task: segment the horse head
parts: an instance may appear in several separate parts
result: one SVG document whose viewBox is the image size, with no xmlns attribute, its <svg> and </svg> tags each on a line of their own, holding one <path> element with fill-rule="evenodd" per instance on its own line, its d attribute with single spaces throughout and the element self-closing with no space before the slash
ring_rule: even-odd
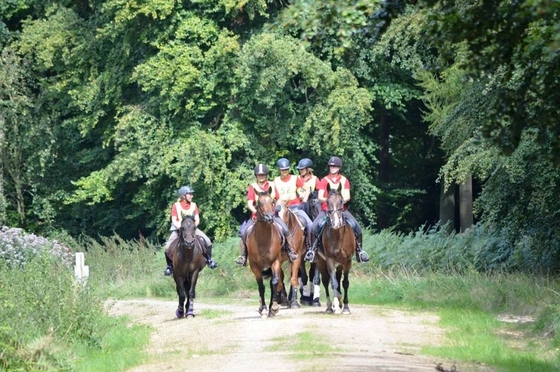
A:
<svg viewBox="0 0 560 372">
<path fill-rule="evenodd" d="M 196 235 L 196 223 L 193 216 L 189 215 L 184 215 L 181 223 L 180 232 L 181 239 L 184 244 L 189 248 L 193 248 L 195 243 Z"/>
<path fill-rule="evenodd" d="M 257 216 L 257 220 L 262 220 L 268 223 L 272 223 L 274 220 L 275 213 L 273 200 L 271 196 L 271 191 L 270 187 L 268 191 L 258 193 L 256 202 Z"/>
<path fill-rule="evenodd" d="M 343 216 L 344 206 L 344 202 L 343 198 L 341 194 L 341 184 L 336 188 L 331 189 L 329 184 L 327 187 L 328 194 L 326 202 L 327 204 L 327 215 L 329 219 L 332 228 L 336 229 L 340 228 L 346 224 L 345 220 Z"/>
</svg>

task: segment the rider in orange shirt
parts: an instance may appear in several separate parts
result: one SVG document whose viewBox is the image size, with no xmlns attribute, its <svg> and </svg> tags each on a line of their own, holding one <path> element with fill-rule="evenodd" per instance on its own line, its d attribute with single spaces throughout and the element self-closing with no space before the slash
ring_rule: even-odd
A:
<svg viewBox="0 0 560 372">
<path fill-rule="evenodd" d="M 319 184 L 318 198 L 323 204 L 320 212 L 313 222 L 311 230 L 316 237 L 312 245 L 308 250 L 305 257 L 305 261 L 313 262 L 318 245 L 319 244 L 323 229 L 327 221 L 326 216 L 327 204 L 326 206 L 327 194 L 327 185 L 335 189 L 340 185 L 342 185 L 341 195 L 345 203 L 345 209 L 343 213 L 347 221 L 352 228 L 356 237 L 356 261 L 363 263 L 369 261 L 369 255 L 362 248 L 362 232 L 361 228 L 356 220 L 347 208 L 347 204 L 350 199 L 350 183 L 347 178 L 340 174 L 340 170 L 342 166 L 342 160 L 338 157 L 331 157 L 328 163 L 329 170 L 329 174 L 322 179 Z"/>
</svg>

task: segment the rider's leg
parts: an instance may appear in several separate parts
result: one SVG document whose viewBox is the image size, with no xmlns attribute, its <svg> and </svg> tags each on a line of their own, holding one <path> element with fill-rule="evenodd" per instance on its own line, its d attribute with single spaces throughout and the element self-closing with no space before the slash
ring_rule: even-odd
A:
<svg viewBox="0 0 560 372">
<path fill-rule="evenodd" d="M 313 262 L 315 258 L 315 254 L 318 248 L 318 244 L 319 244 L 324 226 L 326 222 L 326 213 L 323 211 L 321 211 L 311 225 L 310 230 L 308 234 L 309 240 L 306 254 L 304 259 L 309 262 Z M 313 236 L 316 238 L 312 239 L 312 237 Z"/>
<path fill-rule="evenodd" d="M 213 246 L 211 241 L 201 230 L 197 228 L 196 231 L 195 235 L 202 237 L 205 243 L 205 250 L 204 255 L 207 261 L 207 265 L 212 269 L 216 268 L 218 265 L 212 258 L 212 246 Z"/>
<path fill-rule="evenodd" d="M 275 223 L 276 223 L 281 226 L 282 231 L 284 238 L 284 249 L 288 255 L 289 259 L 293 261 L 297 260 L 299 256 L 291 246 L 289 243 L 288 239 L 289 235 L 289 231 L 288 228 L 286 224 L 279 216 L 275 216 L 274 219 Z"/>
<path fill-rule="evenodd" d="M 351 226 L 354 232 L 356 239 L 356 261 L 362 263 L 369 262 L 369 255 L 363 250 L 362 245 L 362 231 L 357 221 L 349 211 L 345 211 L 344 214 L 348 222 Z"/>
<path fill-rule="evenodd" d="M 178 236 L 176 232 L 174 231 L 173 230 L 165 245 L 165 251 L 164 253 L 167 266 L 165 270 L 164 271 L 164 275 L 169 276 L 173 273 L 173 268 L 172 259 L 173 253 L 171 249 L 171 245 L 177 240 Z"/>
<path fill-rule="evenodd" d="M 246 265 L 247 257 L 247 248 L 245 242 L 248 229 L 255 222 L 251 219 L 248 219 L 250 220 L 244 222 L 241 226 L 239 235 L 241 239 L 239 244 L 240 248 L 240 256 L 236 259 L 235 263 L 239 265 L 244 266 Z"/>
<path fill-rule="evenodd" d="M 239 243 L 240 249 L 240 256 L 236 259 L 235 263 L 239 265 L 244 266 L 246 265 L 247 251 L 247 249 L 244 243 L 243 239 L 242 237 Z"/>
</svg>

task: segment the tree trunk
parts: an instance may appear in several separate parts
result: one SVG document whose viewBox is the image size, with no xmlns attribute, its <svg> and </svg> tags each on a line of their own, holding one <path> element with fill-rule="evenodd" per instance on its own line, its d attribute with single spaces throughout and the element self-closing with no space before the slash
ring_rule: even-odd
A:
<svg viewBox="0 0 560 372">
<path fill-rule="evenodd" d="M 381 147 L 379 157 L 379 180 L 381 187 L 384 192 L 388 192 L 388 187 L 385 187 L 389 184 L 390 178 L 390 153 L 389 149 L 390 145 L 389 141 L 390 129 L 390 122 L 387 116 L 387 112 L 384 108 L 381 113 L 380 126 L 380 145 Z M 390 226 L 390 221 L 389 215 L 386 203 L 380 203 L 380 208 L 378 208 L 377 217 L 377 224 L 379 229 L 384 229 Z"/>
<path fill-rule="evenodd" d="M 455 191 L 456 185 L 452 184 L 446 187 L 443 178 L 441 181 L 440 204 L 439 212 L 440 218 L 440 223 L 443 225 L 448 224 L 446 229 L 449 234 L 455 230 Z"/>
<path fill-rule="evenodd" d="M 465 182 L 459 186 L 460 213 L 460 224 L 461 232 L 465 231 L 473 226 L 473 198 L 472 181 L 472 177 L 470 174 Z"/>
</svg>

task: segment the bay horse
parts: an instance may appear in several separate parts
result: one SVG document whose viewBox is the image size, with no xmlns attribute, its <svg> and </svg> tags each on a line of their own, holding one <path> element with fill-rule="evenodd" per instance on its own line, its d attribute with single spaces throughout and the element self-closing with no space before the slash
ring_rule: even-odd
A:
<svg viewBox="0 0 560 372">
<path fill-rule="evenodd" d="M 344 204 L 339 185 L 337 189 L 329 189 L 327 200 L 327 222 L 324 228 L 321 239 L 323 249 L 318 251 L 317 266 L 321 274 L 322 283 L 324 287 L 327 301 L 326 313 L 337 313 L 350 314 L 348 303 L 349 274 L 352 264 L 352 259 L 355 254 L 356 244 L 356 239 L 352 227 L 347 222 L 343 215 L 344 209 Z M 332 302 L 329 293 L 329 282 L 332 287 L 333 293 L 333 300 Z M 344 296 L 341 302 L 341 284 L 344 290 Z"/>
<path fill-rule="evenodd" d="M 300 268 L 303 268 L 303 272 L 305 272 L 305 266 L 302 264 L 306 249 L 303 225 L 295 213 L 283 202 L 281 204 L 282 208 L 280 212 L 280 215 L 288 227 L 290 241 L 294 250 L 298 255 L 298 260 L 290 261 L 285 253 L 282 254 L 282 262 L 288 261 L 290 270 L 290 292 L 288 296 L 288 308 L 300 308 L 297 295 L 299 287 L 298 275 L 300 272 Z M 283 271 L 280 278 L 283 286 Z"/>
<path fill-rule="evenodd" d="M 177 318 L 183 318 L 185 315 L 185 299 L 186 301 L 186 318 L 194 318 L 194 304 L 196 285 L 200 271 L 207 265 L 207 261 L 203 254 L 204 242 L 201 237 L 196 235 L 196 224 L 193 216 L 183 216 L 182 222 L 178 232 L 179 238 L 174 242 L 173 253 L 173 275 L 175 282 L 179 303 L 175 314 Z"/>
<path fill-rule="evenodd" d="M 255 222 L 247 228 L 246 244 L 249 262 L 251 270 L 255 276 L 257 282 L 260 299 L 259 313 L 263 317 L 267 316 L 272 317 L 278 313 L 280 307 L 281 291 L 283 286 L 280 280 L 281 276 L 281 267 L 283 238 L 280 229 L 274 222 L 275 213 L 273 200 L 270 194 L 271 189 L 265 192 L 258 193 L 256 202 L 257 218 Z M 268 309 L 265 303 L 265 288 L 263 278 L 263 271 L 269 267 L 272 273 L 270 281 L 270 287 L 271 293 Z"/>
</svg>

